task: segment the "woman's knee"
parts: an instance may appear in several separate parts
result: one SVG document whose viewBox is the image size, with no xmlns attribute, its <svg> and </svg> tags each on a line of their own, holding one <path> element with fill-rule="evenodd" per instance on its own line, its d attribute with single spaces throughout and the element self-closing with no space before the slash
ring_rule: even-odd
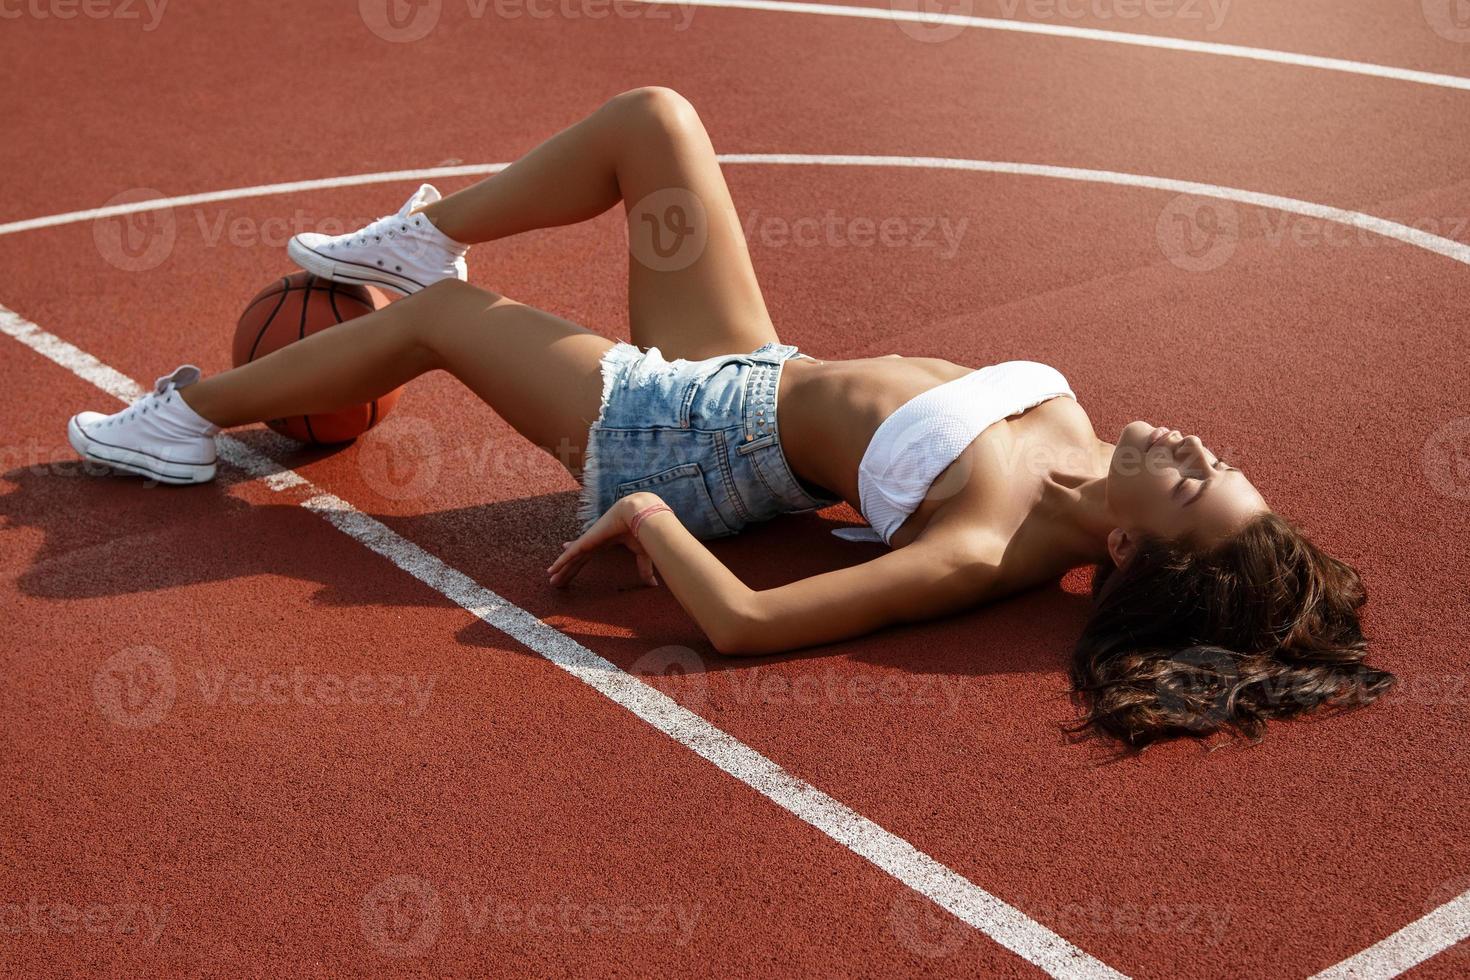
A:
<svg viewBox="0 0 1470 980">
<path fill-rule="evenodd" d="M 659 86 L 646 86 L 624 92 L 609 101 L 603 109 L 617 118 L 620 125 L 655 129 L 666 132 L 677 132 L 702 128 L 698 113 L 688 99 L 671 88 Z"/>
<path fill-rule="evenodd" d="M 438 361 L 458 335 L 481 326 L 481 318 L 488 309 L 511 302 L 500 294 L 472 285 L 462 280 L 451 278 L 437 282 L 395 304 L 408 319 L 408 325 L 417 346 Z"/>
</svg>

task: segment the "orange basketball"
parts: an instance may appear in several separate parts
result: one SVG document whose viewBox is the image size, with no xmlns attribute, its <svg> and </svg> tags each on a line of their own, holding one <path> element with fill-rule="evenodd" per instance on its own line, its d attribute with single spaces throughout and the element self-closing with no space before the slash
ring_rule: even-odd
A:
<svg viewBox="0 0 1470 980">
<path fill-rule="evenodd" d="M 337 283 L 300 271 L 272 283 L 253 298 L 239 319 L 233 342 L 233 363 L 238 366 L 260 358 L 309 335 L 373 311 L 386 304 L 386 297 L 361 285 Z M 398 388 L 368 403 L 343 408 L 332 412 L 269 420 L 267 424 L 277 432 L 307 444 L 320 445 L 350 441 L 379 423 L 396 403 L 403 389 Z"/>
</svg>

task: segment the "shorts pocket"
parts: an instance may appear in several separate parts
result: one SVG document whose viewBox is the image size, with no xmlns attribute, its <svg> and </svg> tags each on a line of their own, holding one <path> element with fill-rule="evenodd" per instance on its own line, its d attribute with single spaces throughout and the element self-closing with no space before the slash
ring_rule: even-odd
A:
<svg viewBox="0 0 1470 980">
<path fill-rule="evenodd" d="M 642 491 L 655 493 L 672 509 L 687 529 L 698 538 L 703 539 L 728 536 L 738 533 L 723 518 L 712 500 L 701 466 L 694 462 L 686 462 L 661 471 L 650 476 L 618 484 L 615 495 L 620 498 L 629 494 Z"/>
</svg>

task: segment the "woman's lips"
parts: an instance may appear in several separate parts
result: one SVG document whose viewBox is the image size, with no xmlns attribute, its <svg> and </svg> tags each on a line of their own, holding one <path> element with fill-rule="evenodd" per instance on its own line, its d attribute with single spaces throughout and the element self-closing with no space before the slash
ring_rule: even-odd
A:
<svg viewBox="0 0 1470 980">
<path fill-rule="evenodd" d="M 1173 430 L 1163 426 L 1159 426 L 1151 433 L 1146 447 L 1150 449 L 1162 439 L 1170 434 Z"/>
</svg>

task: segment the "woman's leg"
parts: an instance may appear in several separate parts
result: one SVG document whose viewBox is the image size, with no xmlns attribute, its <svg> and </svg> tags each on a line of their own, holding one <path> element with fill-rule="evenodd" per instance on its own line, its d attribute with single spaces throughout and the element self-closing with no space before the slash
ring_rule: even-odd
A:
<svg viewBox="0 0 1470 980">
<path fill-rule="evenodd" d="M 575 324 L 455 280 L 446 280 L 379 310 L 300 340 L 256 361 L 181 389 L 180 396 L 197 414 L 222 427 L 322 411 L 371 400 L 430 370 L 445 369 L 463 382 L 521 434 L 560 460 L 574 476 L 580 476 L 588 427 L 597 417 L 601 399 L 600 358 L 611 342 Z"/>
<path fill-rule="evenodd" d="M 666 356 L 696 359 L 727 353 L 745 352 L 778 339 L 763 301 L 736 211 L 707 133 L 690 103 L 670 89 L 651 87 L 620 94 L 583 121 L 557 134 L 503 171 L 425 208 L 423 213 L 447 236 L 465 243 L 489 241 L 529 230 L 578 222 L 600 214 L 622 199 L 626 204 L 630 245 L 629 316 L 633 343 L 646 347 L 657 345 Z"/>
</svg>

